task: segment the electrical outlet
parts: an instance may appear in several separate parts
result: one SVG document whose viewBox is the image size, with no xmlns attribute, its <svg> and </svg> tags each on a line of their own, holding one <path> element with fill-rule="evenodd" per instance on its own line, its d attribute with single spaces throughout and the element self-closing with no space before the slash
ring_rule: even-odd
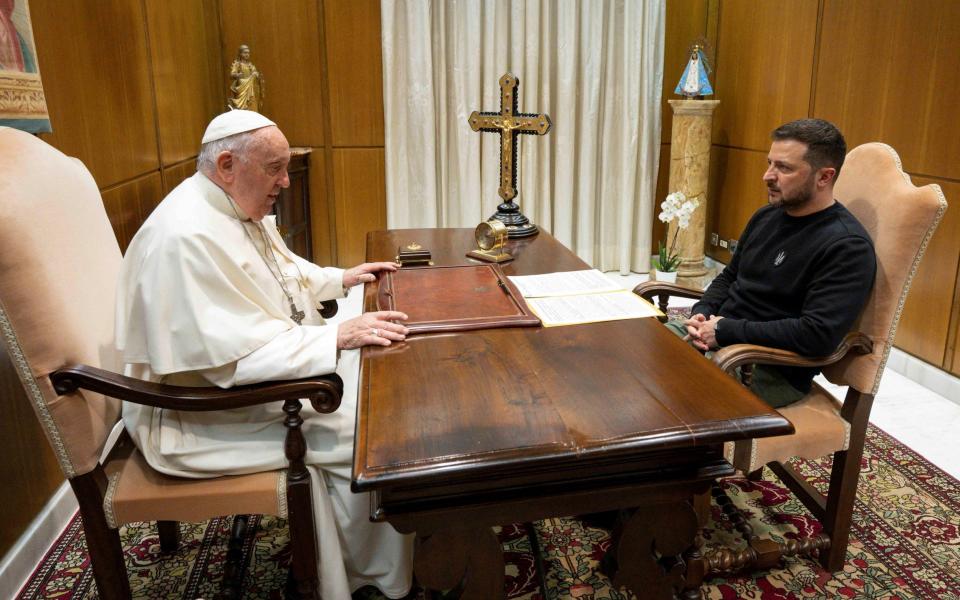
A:
<svg viewBox="0 0 960 600">
<path fill-rule="evenodd" d="M 723 239 L 720 239 L 719 241 L 719 245 L 720 247 L 725 249 L 728 248 L 728 244 L 727 240 Z"/>
<path fill-rule="evenodd" d="M 735 253 L 737 249 L 738 245 L 738 240 L 734 239 L 730 239 L 728 243 L 729 250 L 731 253 Z"/>
<path fill-rule="evenodd" d="M 715 233 L 711 233 L 710 238 L 710 242 L 712 246 L 717 246 L 719 243 L 719 237 L 718 233 L 713 232 Z"/>
</svg>

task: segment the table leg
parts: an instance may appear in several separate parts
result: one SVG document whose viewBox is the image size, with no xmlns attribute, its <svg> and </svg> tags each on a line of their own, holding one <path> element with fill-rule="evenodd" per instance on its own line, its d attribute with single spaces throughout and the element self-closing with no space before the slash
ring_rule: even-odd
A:
<svg viewBox="0 0 960 600">
<path fill-rule="evenodd" d="M 414 572 L 418 582 L 426 588 L 432 590 L 442 590 L 461 589 L 461 600 L 487 600 L 505 597 L 504 564 L 501 545 L 490 526 L 481 528 L 442 530 L 426 536 L 418 536 L 414 560 Z"/>
<path fill-rule="evenodd" d="M 672 599 L 684 586 L 686 566 L 684 555 L 695 543 L 698 527 L 697 513 L 688 501 L 672 504 L 645 506 L 635 511 L 615 536 L 614 545 L 610 550 L 615 556 L 617 569 L 612 581 L 616 587 L 625 586 L 640 598 Z"/>
</svg>

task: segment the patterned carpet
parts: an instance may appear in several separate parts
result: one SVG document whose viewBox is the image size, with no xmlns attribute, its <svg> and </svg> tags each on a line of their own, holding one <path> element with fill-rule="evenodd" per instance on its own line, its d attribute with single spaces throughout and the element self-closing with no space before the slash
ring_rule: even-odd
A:
<svg viewBox="0 0 960 600">
<path fill-rule="evenodd" d="M 783 567 L 755 577 L 711 580 L 703 589 L 705 598 L 716 600 L 747 598 L 770 600 L 809 598 L 960 599 L 960 483 L 872 425 L 868 434 L 850 547 L 844 569 L 835 575 L 824 572 L 811 560 L 789 559 Z M 218 519 L 202 524 L 182 524 L 182 547 L 174 556 L 160 556 L 156 530 L 148 524 L 127 527 L 121 532 L 126 548 L 128 569 L 135 598 L 213 598 L 220 585 L 231 519 Z M 610 587 L 609 580 L 597 571 L 598 562 L 610 543 L 607 531 L 588 527 L 575 518 L 555 518 L 533 523 L 544 564 L 547 594 L 550 599 L 611 600 L 632 597 Z M 18 598 L 25 599 L 87 599 L 97 597 L 79 523 L 75 519 L 46 557 Z M 725 479 L 723 486 L 738 506 L 752 514 L 751 523 L 759 534 L 785 538 L 820 528 L 795 498 L 767 471 L 766 481 L 755 484 L 740 478 Z M 259 525 L 245 542 L 245 598 L 281 598 L 287 563 L 287 534 L 283 520 L 254 517 L 250 521 Z M 508 598 L 527 600 L 541 599 L 540 581 L 525 526 L 512 524 L 498 531 L 505 551 Z M 800 461 L 795 465 L 822 490 L 828 483 L 830 460 Z M 731 526 L 714 506 L 714 520 L 705 534 L 708 545 L 729 544 Z M 361 590 L 355 597 L 370 600 L 382 597 L 371 589 Z"/>
</svg>

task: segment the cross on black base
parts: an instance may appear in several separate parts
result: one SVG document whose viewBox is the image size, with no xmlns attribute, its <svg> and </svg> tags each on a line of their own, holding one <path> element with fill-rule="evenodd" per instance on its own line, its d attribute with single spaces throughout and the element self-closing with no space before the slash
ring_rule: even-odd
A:
<svg viewBox="0 0 960 600">
<path fill-rule="evenodd" d="M 546 114 L 527 114 L 518 112 L 518 101 L 516 91 L 519 85 L 518 79 L 508 72 L 499 79 L 501 91 L 501 109 L 499 113 L 474 111 L 467 120 L 474 131 L 494 132 L 499 133 L 501 139 L 500 182 L 498 193 L 504 201 L 498 206 L 498 210 L 491 218 L 502 221 L 507 226 L 509 238 L 529 237 L 538 233 L 538 228 L 521 213 L 519 207 L 513 200 L 518 194 L 516 179 L 517 163 L 516 140 L 518 134 L 543 135 L 550 130 L 552 123 Z"/>
<path fill-rule="evenodd" d="M 518 205 L 511 200 L 498 204 L 497 211 L 489 218 L 498 220 L 507 225 L 508 238 L 518 238 L 536 235 L 539 231 L 537 226 L 529 221 L 527 217 L 521 213 Z"/>
</svg>

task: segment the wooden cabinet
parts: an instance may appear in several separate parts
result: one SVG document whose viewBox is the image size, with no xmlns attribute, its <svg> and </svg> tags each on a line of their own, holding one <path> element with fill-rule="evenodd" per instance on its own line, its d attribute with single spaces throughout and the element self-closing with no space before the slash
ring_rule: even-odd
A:
<svg viewBox="0 0 960 600">
<path fill-rule="evenodd" d="M 274 211 L 277 217 L 277 226 L 287 246 L 296 254 L 313 262 L 313 255 L 311 233 L 309 178 L 310 161 L 312 152 L 310 148 L 291 148 L 291 160 L 288 171 L 291 186 L 282 190 L 280 197 L 274 207 Z"/>
</svg>

